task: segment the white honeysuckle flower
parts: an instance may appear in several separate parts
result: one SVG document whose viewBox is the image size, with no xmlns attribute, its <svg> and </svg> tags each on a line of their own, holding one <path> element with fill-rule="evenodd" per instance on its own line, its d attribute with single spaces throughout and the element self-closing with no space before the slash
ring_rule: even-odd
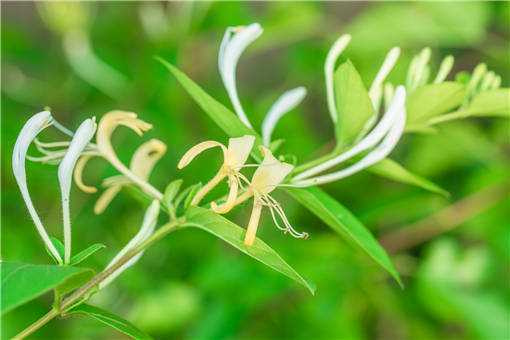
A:
<svg viewBox="0 0 510 340">
<path fill-rule="evenodd" d="M 13 150 L 12 161 L 13 172 L 17 183 L 30 215 L 35 225 L 38 232 L 50 253 L 59 263 L 63 263 L 63 260 L 55 247 L 51 241 L 35 209 L 30 196 L 27 185 L 25 165 L 25 161 L 28 148 L 32 142 L 41 131 L 53 123 L 53 119 L 49 111 L 42 111 L 31 117 L 25 124 L 19 134 Z"/>
<path fill-rule="evenodd" d="M 246 48 L 262 34 L 263 30 L 259 23 L 254 23 L 248 26 L 228 27 L 226 31 L 220 46 L 218 61 L 219 71 L 233 106 L 236 113 L 244 124 L 251 128 L 252 126 L 243 109 L 237 92 L 236 81 L 236 71 L 238 62 L 241 55 Z"/>
<path fill-rule="evenodd" d="M 396 144 L 402 133 L 405 122 L 405 104 L 406 92 L 404 86 L 398 86 L 393 97 L 390 106 L 377 125 L 370 132 L 351 148 L 337 156 L 305 171 L 299 174 L 292 179 L 292 184 L 301 187 L 327 183 L 345 177 L 376 163 L 390 153 Z M 312 178 L 311 177 L 329 169 L 359 154 L 373 148 L 371 152 L 360 161 L 351 167 L 330 174 Z M 384 157 L 380 158 L 381 155 L 385 155 Z"/>
<path fill-rule="evenodd" d="M 281 96 L 277 100 L 272 106 L 269 110 L 262 124 L 262 138 L 264 146 L 269 146 L 271 140 L 271 136 L 274 129 L 279 120 L 287 113 L 299 105 L 302 101 L 306 95 L 306 88 L 302 87 L 297 88 L 293 89 L 286 92 Z"/>
<path fill-rule="evenodd" d="M 246 191 L 236 200 L 235 204 L 238 204 L 253 196 L 254 198 L 253 206 L 244 241 L 246 245 L 250 246 L 254 243 L 262 209 L 266 205 L 269 209 L 273 220 L 277 228 L 297 238 L 307 238 L 309 234 L 298 232 L 292 227 L 285 214 L 280 204 L 269 194 L 279 186 L 293 169 L 293 165 L 282 162 L 275 158 L 269 149 L 263 146 L 259 146 L 264 158 L 262 163 L 258 166 Z M 283 227 L 278 223 L 277 214 L 285 226 Z"/>
<path fill-rule="evenodd" d="M 148 239 L 153 233 L 155 229 L 160 209 L 160 202 L 157 200 L 153 200 L 146 212 L 144 216 L 141 228 L 138 232 L 128 243 L 111 261 L 107 266 L 105 270 L 112 266 L 127 253 Z M 102 289 L 108 285 L 124 271 L 135 264 L 143 255 L 143 251 L 133 257 L 128 261 L 117 269 L 99 284 L 99 289 Z"/>
<path fill-rule="evenodd" d="M 184 168 L 199 154 L 208 149 L 215 147 L 220 147 L 223 152 L 224 160 L 223 164 L 216 174 L 205 186 L 200 189 L 194 197 L 191 203 L 193 205 L 198 205 L 204 196 L 226 177 L 228 177 L 228 182 L 230 187 L 228 197 L 226 203 L 222 206 L 218 206 L 213 202 L 211 205 L 213 210 L 218 213 L 225 213 L 231 210 L 237 197 L 238 187 L 242 185 L 242 181 L 246 181 L 244 177 L 240 172 L 247 160 L 253 147 L 255 141 L 255 137 L 250 135 L 243 135 L 245 136 L 230 139 L 227 147 L 219 142 L 213 141 L 207 141 L 197 144 L 186 152 L 182 157 L 178 164 L 178 169 Z"/>
<path fill-rule="evenodd" d="M 377 119 L 377 112 L 379 111 L 380 103 L 383 91 L 383 84 L 388 75 L 394 67 L 400 55 L 400 47 L 393 47 L 388 53 L 385 58 L 381 67 L 375 77 L 370 87 L 369 92 L 369 96 L 376 112 L 375 119 Z"/>
<path fill-rule="evenodd" d="M 128 127 L 140 136 L 146 131 L 152 128 L 152 125 L 137 118 L 136 113 L 123 111 L 111 111 L 104 115 L 99 122 L 96 136 L 97 148 L 102 157 L 103 157 L 113 165 L 119 172 L 125 176 L 135 184 L 139 186 L 142 190 L 156 199 L 161 200 L 163 197 L 162 193 L 145 181 L 132 173 L 132 171 L 119 160 L 115 152 L 111 143 L 111 137 L 114 130 L 120 125 Z M 85 164 L 80 162 L 78 169 L 82 170 Z M 88 159 L 87 157 L 84 162 Z"/>
<path fill-rule="evenodd" d="M 395 122 L 380 144 L 371 151 L 359 161 L 348 167 L 339 171 L 329 174 L 312 178 L 306 179 L 302 181 L 293 183 L 296 187 L 304 187 L 323 184 L 335 181 L 349 176 L 377 163 L 387 157 L 397 144 L 404 131 L 406 114 L 405 107 L 398 112 Z"/>
<path fill-rule="evenodd" d="M 444 82 L 453 67 L 454 63 L 454 57 L 450 55 L 449 55 L 443 59 L 440 65 L 439 70 L 433 82 L 435 84 L 441 83 Z"/>
<path fill-rule="evenodd" d="M 326 84 L 327 102 L 329 112 L 331 116 L 333 122 L 336 123 L 338 119 L 338 112 L 336 106 L 335 100 L 334 85 L 334 77 L 335 65 L 338 59 L 341 54 L 345 49 L 351 40 L 351 36 L 349 34 L 345 34 L 338 38 L 328 52 L 324 66 L 325 80 Z"/>
<path fill-rule="evenodd" d="M 64 241 L 64 262 L 65 264 L 69 263 L 71 256 L 71 232 L 70 209 L 69 199 L 74 168 L 78 159 L 95 134 L 96 128 L 95 118 L 88 118 L 77 129 L 66 153 L 59 165 L 58 172 L 58 176 L 61 192 L 63 219 Z"/>
<path fill-rule="evenodd" d="M 155 165 L 161 158 L 165 154 L 167 147 L 162 141 L 156 139 L 152 139 L 140 145 L 132 156 L 129 168 L 133 174 L 145 181 L 147 181 Z M 125 175 L 119 175 L 107 178 L 102 182 L 106 189 L 98 199 L 94 207 L 94 212 L 97 214 L 101 214 L 107 207 L 125 185 L 129 185 L 131 182 Z"/>
</svg>

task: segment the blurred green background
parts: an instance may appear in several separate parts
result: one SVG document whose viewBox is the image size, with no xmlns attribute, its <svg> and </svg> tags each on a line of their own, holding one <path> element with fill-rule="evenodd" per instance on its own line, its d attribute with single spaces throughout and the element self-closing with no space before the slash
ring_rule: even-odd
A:
<svg viewBox="0 0 510 340">
<path fill-rule="evenodd" d="M 136 146 L 150 138 L 159 138 L 169 145 L 167 153 L 157 166 L 151 179 L 160 190 L 171 180 L 182 176 L 187 184 L 208 179 L 215 171 L 216 157 L 203 155 L 190 169 L 178 174 L 175 165 L 185 149 L 208 138 L 226 142 L 226 136 L 216 127 L 153 56 L 158 55 L 178 65 L 214 97 L 231 107 L 217 71 L 217 52 L 225 27 L 259 22 L 266 31 L 242 56 L 238 70 L 238 89 L 247 115 L 258 127 L 272 102 L 285 90 L 302 85 L 309 89 L 304 104 L 281 120 L 274 137 L 287 139 L 282 151 L 297 155 L 301 163 L 326 151 L 334 136 L 325 101 L 323 62 L 331 43 L 343 32 L 354 36 L 346 53 L 369 84 L 389 49 L 398 44 L 403 54 L 389 80 L 402 83 L 411 57 L 426 45 L 432 47 L 434 62 L 451 53 L 456 59 L 454 71 L 471 70 L 481 60 L 503 77 L 503 86 L 508 87 L 510 66 L 509 43 L 509 2 L 374 3 L 370 2 L 225 2 L 211 3 L 115 2 L 60 3 L 55 8 L 28 2 L 2 2 L 1 62 L 2 72 L 2 259 L 45 264 L 51 262 L 31 222 L 11 172 L 11 151 L 17 134 L 28 117 L 48 105 L 57 119 L 74 130 L 84 118 L 119 108 L 135 112 L 155 126 L 142 140 L 127 130 L 115 134 L 118 153 L 126 163 Z M 317 296 L 211 236 L 195 229 L 177 232 L 147 251 L 141 261 L 93 299 L 94 303 L 122 315 L 156 338 L 228 339 L 510 339 L 510 202 L 507 189 L 510 156 L 509 121 L 499 118 L 455 122 L 442 125 L 438 134 L 405 136 L 392 156 L 411 170 L 438 183 L 452 194 L 449 199 L 364 172 L 324 188 L 357 215 L 377 237 L 403 237 L 387 245 L 406 285 L 403 291 L 365 255 L 354 249 L 312 215 L 284 196 L 280 198 L 293 225 L 312 234 L 306 242 L 282 235 L 264 214 L 260 236 L 303 275 L 317 284 Z M 108 246 L 86 263 L 99 270 L 136 232 L 145 210 L 124 191 L 100 217 L 91 211 L 98 195 L 88 195 L 72 188 L 73 246 L 78 250 L 98 241 Z M 35 205 L 51 235 L 61 236 L 60 200 L 55 166 L 30 163 L 27 167 L 29 186 Z M 56 339 L 122 338 L 121 334 L 86 318 L 76 317 L 51 322 L 32 337 Z M 52 297 L 45 296 L 4 316 L 1 337 L 9 338 L 47 311 Z M 116 173 L 101 160 L 94 160 L 86 167 L 85 182 L 99 184 L 101 179 Z M 414 244 L 396 230 L 417 230 L 421 240 Z M 230 217 L 243 226 L 250 211 L 238 209 Z M 59 136 L 51 131 L 43 133 L 43 141 Z M 455 204 L 468 196 L 470 204 Z"/>
</svg>

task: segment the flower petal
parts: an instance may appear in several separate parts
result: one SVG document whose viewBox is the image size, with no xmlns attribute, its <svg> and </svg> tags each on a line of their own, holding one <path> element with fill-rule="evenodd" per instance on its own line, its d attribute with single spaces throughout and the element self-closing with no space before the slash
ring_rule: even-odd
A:
<svg viewBox="0 0 510 340">
<path fill-rule="evenodd" d="M 260 148 L 264 156 L 264 158 L 262 162 L 256 170 L 251 181 L 251 186 L 255 192 L 262 195 L 267 194 L 274 190 L 285 178 L 290 173 L 294 167 L 290 164 L 281 162 L 274 157 L 269 149 L 262 146 Z"/>
<path fill-rule="evenodd" d="M 182 157 L 179 162 L 177 166 L 178 169 L 181 169 L 185 167 L 199 154 L 208 149 L 215 147 L 221 147 L 223 151 L 225 159 L 227 155 L 227 150 L 224 145 L 218 142 L 214 141 L 206 141 L 198 144 L 189 149 Z"/>
<path fill-rule="evenodd" d="M 61 192 L 63 216 L 64 242 L 64 262 L 65 264 L 69 263 L 71 256 L 71 234 L 70 207 L 69 198 L 70 194 L 73 171 L 77 161 L 88 144 L 95 134 L 96 128 L 95 118 L 85 119 L 76 131 L 67 151 L 58 168 L 58 176 Z"/>
<path fill-rule="evenodd" d="M 372 131 L 363 138 L 350 149 L 336 157 L 305 171 L 294 177 L 294 182 L 299 181 L 317 174 L 333 167 L 357 155 L 362 152 L 374 147 L 388 132 L 392 127 L 397 118 L 400 114 L 402 110 L 405 110 L 405 104 L 406 92 L 404 86 L 399 86 L 396 90 L 389 108 L 382 118 Z"/>
<path fill-rule="evenodd" d="M 299 105 L 306 95 L 306 87 L 299 87 L 294 89 L 293 89 L 286 92 L 278 98 L 276 102 L 272 105 L 267 114 L 262 124 L 262 136 L 263 142 L 265 146 L 269 146 L 271 139 L 271 135 L 276 125 L 281 118 L 287 113 L 292 110 Z"/>
<path fill-rule="evenodd" d="M 445 80 L 453 67 L 454 63 L 454 57 L 451 55 L 449 55 L 443 59 L 439 68 L 439 70 L 433 82 L 434 83 L 436 84 L 441 83 Z"/>
<path fill-rule="evenodd" d="M 26 122 L 17 138 L 13 151 L 12 162 L 13 172 L 17 183 L 30 215 L 35 225 L 38 232 L 46 246 L 53 256 L 61 262 L 63 261 L 54 245 L 51 241 L 36 211 L 29 194 L 27 184 L 25 166 L 25 160 L 27 151 L 29 146 L 38 134 L 52 122 L 52 117 L 50 111 L 43 111 L 34 115 Z"/>
<path fill-rule="evenodd" d="M 251 135 L 245 135 L 241 137 L 229 138 L 228 146 L 226 153 L 225 164 L 235 170 L 240 170 L 242 166 L 246 163 L 252 149 L 255 141 L 255 137 Z"/>
<path fill-rule="evenodd" d="M 349 43 L 351 39 L 351 35 L 345 34 L 338 38 L 335 42 L 330 49 L 327 55 L 324 67 L 326 85 L 327 99 L 328 108 L 333 122 L 337 122 L 338 117 L 338 113 L 335 102 L 334 86 L 334 82 L 333 78 L 335 65 L 338 58 Z"/>
<path fill-rule="evenodd" d="M 74 181 L 78 188 L 87 193 L 93 193 L 97 192 L 97 188 L 92 186 L 85 185 L 82 179 L 82 174 L 85 166 L 92 156 L 88 155 L 84 155 L 78 160 L 75 166 L 74 173 Z"/>
<path fill-rule="evenodd" d="M 342 170 L 329 174 L 317 177 L 307 179 L 293 183 L 295 185 L 299 187 L 303 187 L 317 185 L 335 181 L 344 178 L 362 170 L 380 161 L 389 155 L 389 154 L 394 148 L 398 142 L 404 130 L 406 117 L 405 106 L 402 106 L 399 111 L 391 128 L 380 144 L 359 161 L 356 163 Z"/>
<path fill-rule="evenodd" d="M 252 127 L 241 105 L 238 95 L 236 85 L 236 71 L 238 60 L 245 49 L 263 33 L 262 27 L 257 22 L 246 27 L 228 28 L 221 45 L 219 56 L 219 68 L 220 74 L 236 113 L 244 124 L 249 127 Z"/>
<path fill-rule="evenodd" d="M 133 173 L 144 180 L 148 179 L 157 161 L 159 161 L 166 151 L 166 144 L 159 140 L 155 139 L 152 139 L 139 146 L 133 155 L 130 164 L 130 168 Z"/>
<path fill-rule="evenodd" d="M 399 57 L 400 53 L 400 47 L 394 47 L 388 52 L 382 65 L 375 77 L 373 81 L 369 90 L 369 96 L 376 112 L 378 112 L 383 89 L 383 83 L 384 81 L 395 65 Z"/>
<path fill-rule="evenodd" d="M 108 187 L 101 195 L 97 200 L 94 206 L 94 213 L 98 215 L 104 212 L 104 211 L 120 191 L 122 189 L 122 185 L 115 185 Z"/>
<path fill-rule="evenodd" d="M 229 176 L 229 193 L 226 201 L 223 205 L 219 206 L 214 202 L 211 202 L 211 209 L 215 212 L 219 214 L 224 214 L 229 212 L 235 205 L 238 189 L 238 182 L 234 176 Z"/>
<path fill-rule="evenodd" d="M 153 200 L 153 201 L 145 213 L 142 225 L 139 231 L 128 243 L 111 261 L 105 269 L 109 268 L 113 265 L 129 251 L 149 238 L 153 233 L 156 226 L 160 208 L 160 204 L 158 200 Z M 99 284 L 99 289 L 102 289 L 110 283 L 124 271 L 135 264 L 140 259 L 144 252 L 141 252 L 135 256 L 116 270 L 109 276 Z"/>
</svg>

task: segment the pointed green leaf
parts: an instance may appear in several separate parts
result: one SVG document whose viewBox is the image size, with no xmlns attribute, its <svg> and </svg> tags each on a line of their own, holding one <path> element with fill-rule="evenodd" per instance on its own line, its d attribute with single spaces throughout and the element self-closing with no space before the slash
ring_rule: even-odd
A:
<svg viewBox="0 0 510 340">
<path fill-rule="evenodd" d="M 301 276 L 268 245 L 258 238 L 257 238 L 252 246 L 246 246 L 243 241 L 244 240 L 245 230 L 232 222 L 217 214 L 209 210 L 198 207 L 191 207 L 186 214 L 186 218 L 190 225 L 204 230 L 220 238 L 241 251 L 284 275 L 292 279 L 306 287 L 313 295 L 315 291 L 315 287 Z"/>
<path fill-rule="evenodd" d="M 105 310 L 98 307 L 86 304 L 81 304 L 71 310 L 67 314 L 71 315 L 74 314 L 80 314 L 84 315 L 89 316 L 123 333 L 135 339 L 152 339 L 149 335 L 142 331 L 130 322 L 117 315 Z"/>
<path fill-rule="evenodd" d="M 469 105 L 464 111 L 467 115 L 472 116 L 510 116 L 510 88 L 500 88 L 496 89 L 482 92 L 475 96 Z"/>
<path fill-rule="evenodd" d="M 1 314 L 7 312 L 53 289 L 64 285 L 78 275 L 82 275 L 87 272 L 93 272 L 92 269 L 67 266 L 49 265 L 41 265 L 13 262 L 0 262 L 0 270 L 2 275 L 1 284 Z"/>
<path fill-rule="evenodd" d="M 342 146 L 346 146 L 352 144 L 356 139 L 363 129 L 368 120 L 374 115 L 374 109 L 364 84 L 359 74 L 352 63 L 348 60 L 340 65 L 336 71 L 334 77 L 336 104 L 339 116 L 335 128 L 337 142 Z"/>
<path fill-rule="evenodd" d="M 96 243 L 88 247 L 82 251 L 72 257 L 70 261 L 70 265 L 76 265 L 83 261 L 90 256 L 96 252 L 106 247 L 105 245 L 100 243 Z"/>
<path fill-rule="evenodd" d="M 398 273 L 385 250 L 378 242 L 367 228 L 348 210 L 333 198 L 316 186 L 307 188 L 288 188 L 286 190 L 291 196 L 317 216 L 325 223 L 351 243 L 360 248 L 394 277 L 397 282 L 402 286 L 402 282 Z"/>
<path fill-rule="evenodd" d="M 52 243 L 56 249 L 62 260 L 64 259 L 64 255 L 65 251 L 63 243 L 57 238 L 52 236 L 50 236 L 50 239 Z M 59 265 L 59 260 L 53 256 L 53 254 L 46 248 L 47 253 L 50 255 L 57 265 L 58 263 Z"/>
<path fill-rule="evenodd" d="M 411 172 L 398 163 L 388 158 L 383 160 L 368 168 L 369 171 L 380 176 L 388 178 L 399 182 L 416 186 L 431 192 L 439 194 L 448 197 L 449 193 L 434 183 L 430 181 Z"/>
<path fill-rule="evenodd" d="M 222 104 L 208 94 L 197 84 L 185 74 L 177 68 L 163 59 L 158 57 L 155 58 L 164 65 L 174 76 L 195 101 L 215 123 L 231 137 L 237 137 L 248 134 L 257 136 L 255 146 L 259 145 L 261 142 L 260 138 L 254 131 L 243 124 L 236 115 Z"/>
<path fill-rule="evenodd" d="M 445 82 L 437 84 L 431 84 L 420 87 L 409 95 L 406 103 L 407 113 L 407 118 L 406 125 L 410 127 L 424 123 L 429 119 L 444 113 L 450 112 L 461 105 L 464 99 L 465 93 L 465 85 L 455 82 Z"/>
</svg>

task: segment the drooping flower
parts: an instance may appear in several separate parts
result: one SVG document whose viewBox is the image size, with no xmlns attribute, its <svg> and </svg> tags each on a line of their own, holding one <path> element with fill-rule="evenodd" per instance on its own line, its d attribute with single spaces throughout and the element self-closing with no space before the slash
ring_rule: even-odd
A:
<svg viewBox="0 0 510 340">
<path fill-rule="evenodd" d="M 37 213 L 33 204 L 28 190 L 26 176 L 25 165 L 25 161 L 28 148 L 32 142 L 41 131 L 52 124 L 53 119 L 49 111 L 43 111 L 34 115 L 26 122 L 17 138 L 13 151 L 12 162 L 13 172 L 17 183 L 30 215 L 35 225 L 38 232 L 50 253 L 60 263 L 64 263 L 56 248 L 51 241 L 49 236 Z"/>
<path fill-rule="evenodd" d="M 254 23 L 246 26 L 228 27 L 225 33 L 220 46 L 218 58 L 218 65 L 220 74 L 235 111 L 239 118 L 247 127 L 253 128 L 241 104 L 237 90 L 236 79 L 236 70 L 239 59 L 244 50 L 262 34 L 263 30 L 259 23 Z M 264 145 L 269 146 L 271 134 L 277 123 L 285 114 L 293 109 L 302 101 L 306 94 L 306 90 L 302 87 L 299 87 L 286 92 L 279 97 L 269 110 L 262 126 L 262 134 Z"/>
<path fill-rule="evenodd" d="M 161 141 L 156 139 L 152 139 L 140 145 L 132 156 L 129 168 L 131 172 L 141 179 L 147 181 L 155 165 L 166 152 L 166 145 Z M 103 185 L 107 188 L 98 199 L 94 207 L 94 212 L 97 214 L 101 214 L 124 186 L 130 184 L 131 182 L 125 175 L 119 175 L 108 178 L 103 181 Z"/>
<path fill-rule="evenodd" d="M 235 204 L 238 204 L 253 196 L 253 206 L 244 241 L 246 245 L 250 246 L 254 243 L 262 209 L 265 206 L 269 208 L 273 220 L 277 228 L 297 238 L 307 238 L 309 234 L 297 232 L 291 225 L 286 216 L 282 207 L 270 194 L 273 191 L 279 186 L 293 169 L 293 165 L 282 162 L 275 158 L 268 148 L 261 146 L 260 149 L 264 157 L 263 161 L 256 170 L 246 191 L 236 200 Z M 283 224 L 283 227 L 279 224 L 277 215 Z"/>
<path fill-rule="evenodd" d="M 145 213 L 141 227 L 138 232 L 128 243 L 110 262 L 105 269 L 106 270 L 111 267 L 121 259 L 125 254 L 139 245 L 150 237 L 153 233 L 156 226 L 160 208 L 160 202 L 157 200 L 153 200 L 151 204 Z M 142 251 L 123 264 L 99 284 L 99 289 L 102 289 L 108 285 L 124 271 L 135 264 L 143 255 L 143 251 Z"/>
<path fill-rule="evenodd" d="M 58 170 L 58 177 L 60 185 L 61 193 L 63 217 L 64 241 L 64 263 L 69 263 L 71 255 L 71 232 L 70 209 L 69 199 L 74 168 L 78 159 L 81 155 L 95 134 L 96 128 L 95 118 L 88 118 L 78 128 L 73 138 L 65 155 L 60 163 Z"/>
<path fill-rule="evenodd" d="M 225 213 L 231 210 L 234 205 L 235 200 L 237 196 L 238 188 L 242 183 L 244 176 L 239 172 L 245 164 L 249 156 L 256 137 L 249 135 L 230 139 L 227 147 L 219 142 L 213 141 L 206 141 L 198 144 L 193 147 L 184 154 L 178 164 L 178 169 L 184 168 L 199 154 L 208 149 L 215 147 L 220 147 L 223 152 L 224 162 L 214 177 L 196 193 L 191 203 L 193 205 L 199 204 L 203 197 L 227 176 L 230 188 L 227 200 L 223 206 L 212 205 L 213 210 L 219 213 Z"/>
</svg>

